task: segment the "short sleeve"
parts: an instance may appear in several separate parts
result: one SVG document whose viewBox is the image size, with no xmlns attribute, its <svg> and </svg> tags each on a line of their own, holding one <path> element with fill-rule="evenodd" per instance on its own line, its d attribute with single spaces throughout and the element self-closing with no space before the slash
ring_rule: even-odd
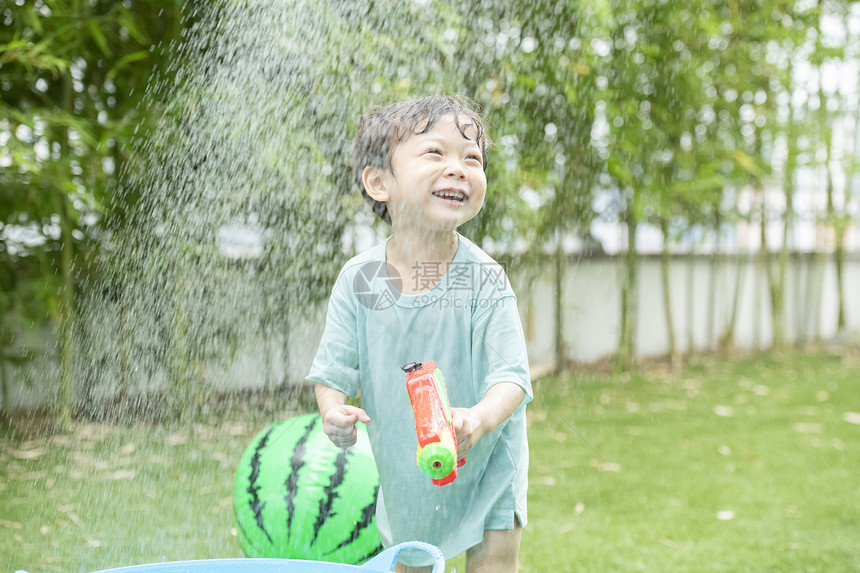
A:
<svg viewBox="0 0 860 573">
<path fill-rule="evenodd" d="M 494 385 L 503 382 L 512 382 L 522 387 L 526 394 L 523 404 L 530 402 L 533 396 L 525 338 L 517 308 L 515 296 L 503 296 L 493 300 L 489 307 L 476 313 L 474 320 L 472 345 L 473 363 L 476 373 L 482 372 L 486 375 L 479 386 L 482 396 Z"/>
<path fill-rule="evenodd" d="M 359 358 L 357 337 L 355 300 L 345 286 L 348 282 L 342 273 L 337 281 L 329 299 L 324 330 L 314 359 L 306 379 L 336 389 L 351 397 L 357 396 L 359 385 Z"/>
</svg>

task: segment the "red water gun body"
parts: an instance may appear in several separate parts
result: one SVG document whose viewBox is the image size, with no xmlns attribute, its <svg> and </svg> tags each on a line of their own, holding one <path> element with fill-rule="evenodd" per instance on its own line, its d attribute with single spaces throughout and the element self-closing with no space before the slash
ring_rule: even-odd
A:
<svg viewBox="0 0 860 573">
<path fill-rule="evenodd" d="M 433 484 L 440 486 L 453 482 L 457 476 L 457 468 L 465 464 L 465 458 L 458 462 L 457 453 L 457 443 L 447 391 L 442 374 L 433 360 L 420 363 L 409 363 L 402 367 L 407 377 L 407 388 L 415 419 L 416 431 L 418 439 L 417 464 L 421 471 L 430 478 Z"/>
</svg>

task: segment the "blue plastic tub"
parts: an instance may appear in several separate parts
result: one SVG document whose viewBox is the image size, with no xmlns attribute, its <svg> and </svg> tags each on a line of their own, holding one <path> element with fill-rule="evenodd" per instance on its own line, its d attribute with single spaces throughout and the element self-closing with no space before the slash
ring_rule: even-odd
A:
<svg viewBox="0 0 860 573">
<path fill-rule="evenodd" d="M 445 573 L 445 561 L 441 550 L 430 544 L 419 542 L 408 542 L 389 548 L 361 566 L 348 565 L 315 561 L 280 559 L 260 559 L 256 558 L 201 560 L 173 562 L 131 566 L 105 570 L 98 573 L 271 573 L 391 573 L 402 549 L 421 549 L 434 558 L 433 573 Z"/>
</svg>

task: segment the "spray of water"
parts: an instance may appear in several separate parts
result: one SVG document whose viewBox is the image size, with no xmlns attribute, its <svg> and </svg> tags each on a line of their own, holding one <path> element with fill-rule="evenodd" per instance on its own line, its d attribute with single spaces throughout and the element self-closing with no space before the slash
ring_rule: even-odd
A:
<svg viewBox="0 0 860 573">
<path fill-rule="evenodd" d="M 178 66 L 161 72 L 147 95 L 147 113 L 161 113 L 162 120 L 153 134 L 140 135 L 116 208 L 128 211 L 111 227 L 106 276 L 85 301 L 81 328 L 85 349 L 77 378 L 82 401 L 94 413 L 168 417 L 204 407 L 212 394 L 226 389 L 288 386 L 300 372 L 291 368 L 290 341 L 306 335 L 294 329 L 300 315 L 326 296 L 333 277 L 347 253 L 342 241 L 346 224 L 357 216 L 372 220 L 370 213 L 351 212 L 338 197 L 350 191 L 349 133 L 373 90 L 368 88 L 375 75 L 366 72 L 373 62 L 359 62 L 360 51 L 342 39 L 356 40 L 355 31 L 343 31 L 363 9 L 356 3 L 349 12 L 298 1 L 287 10 L 261 2 L 223 2 L 191 10 L 183 43 L 176 47 Z"/>
</svg>

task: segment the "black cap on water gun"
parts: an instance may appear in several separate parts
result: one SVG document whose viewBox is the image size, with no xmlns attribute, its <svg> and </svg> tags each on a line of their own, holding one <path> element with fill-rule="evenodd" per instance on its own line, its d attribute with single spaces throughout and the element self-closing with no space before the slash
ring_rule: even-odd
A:
<svg viewBox="0 0 860 573">
<path fill-rule="evenodd" d="M 405 373 L 409 373 L 419 369 L 422 367 L 423 363 L 419 362 L 411 362 L 401 367 L 402 369 Z"/>
</svg>

